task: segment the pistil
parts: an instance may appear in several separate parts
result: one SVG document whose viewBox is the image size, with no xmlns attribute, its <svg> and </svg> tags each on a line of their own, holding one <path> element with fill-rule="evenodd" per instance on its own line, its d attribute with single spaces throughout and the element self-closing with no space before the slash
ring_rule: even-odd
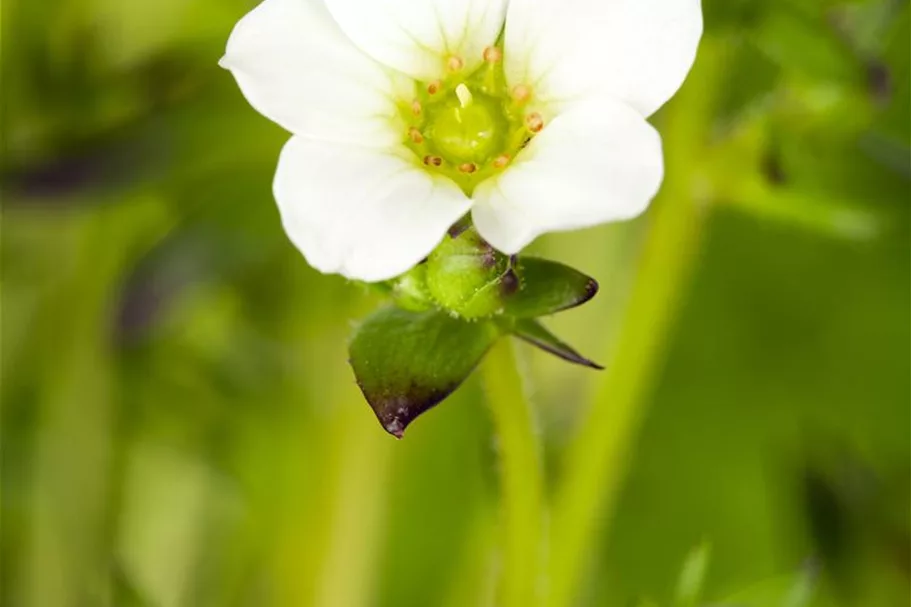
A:
<svg viewBox="0 0 911 607">
<path fill-rule="evenodd" d="M 465 109 L 472 105 L 473 101 L 473 96 L 469 88 L 464 84 L 464 83 L 460 83 L 457 87 L 455 92 L 458 99 L 462 108 Z"/>
</svg>

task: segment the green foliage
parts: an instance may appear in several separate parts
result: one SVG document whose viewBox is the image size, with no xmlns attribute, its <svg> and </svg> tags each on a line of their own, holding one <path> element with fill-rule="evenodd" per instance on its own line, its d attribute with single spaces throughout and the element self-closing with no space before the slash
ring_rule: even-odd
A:
<svg viewBox="0 0 911 607">
<path fill-rule="evenodd" d="M 512 319 L 546 316 L 582 305 L 592 299 L 598 292 L 598 283 L 592 278 L 563 264 L 533 257 L 503 255 L 485 242 L 472 227 L 459 229 L 457 234 L 447 236 L 425 261 L 403 275 L 386 283 L 383 288 L 401 308 L 419 311 L 435 306 L 467 319 L 501 316 Z"/>
<path fill-rule="evenodd" d="M 472 227 L 465 225 L 445 238 L 426 260 L 405 274 L 380 286 L 380 291 L 389 295 L 401 311 L 383 310 L 367 319 L 355 334 L 349 356 L 358 382 L 384 428 L 398 437 L 416 417 L 448 396 L 464 381 L 490 345 L 482 346 L 497 331 L 515 336 L 566 361 L 595 369 L 602 369 L 555 336 L 534 319 L 584 304 L 597 294 L 598 284 L 591 278 L 565 265 L 541 259 L 504 256 L 483 240 Z"/>
<path fill-rule="evenodd" d="M 597 283 L 592 279 L 564 265 L 535 258 L 514 260 L 497 252 L 480 238 L 475 230 L 467 230 L 454 237 L 447 237 L 428 260 L 385 286 L 398 308 L 385 308 L 367 318 L 354 334 L 349 350 L 349 359 L 361 389 L 385 429 L 398 438 L 415 418 L 447 397 L 465 380 L 499 334 L 511 334 L 566 361 L 596 369 L 602 368 L 556 337 L 531 316 L 549 314 L 586 303 L 597 291 Z"/>
<path fill-rule="evenodd" d="M 534 318 L 548 315 L 582 305 L 594 297 L 598 291 L 598 283 L 590 277 L 565 265 L 556 262 L 530 257 L 520 257 L 517 266 L 517 271 L 521 278 L 521 288 L 505 302 L 504 311 L 507 315 L 518 318 Z"/>
<path fill-rule="evenodd" d="M 383 427 L 399 439 L 408 425 L 419 415 L 445 398 L 461 384 L 500 334 L 496 326 L 488 321 L 464 322 L 439 309 L 416 313 L 392 307 L 380 310 L 366 319 L 357 330 L 350 344 L 350 361 L 361 389 Z"/>
<path fill-rule="evenodd" d="M 515 319 L 511 327 L 512 333 L 516 336 L 541 349 L 569 362 L 596 369 L 604 368 L 582 356 L 570 346 L 562 341 L 545 328 L 538 320 L 526 318 Z"/>
</svg>

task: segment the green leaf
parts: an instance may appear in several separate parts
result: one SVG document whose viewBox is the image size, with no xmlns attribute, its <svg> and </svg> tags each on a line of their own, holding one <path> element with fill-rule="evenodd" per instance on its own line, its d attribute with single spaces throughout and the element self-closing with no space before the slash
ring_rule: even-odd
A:
<svg viewBox="0 0 911 607">
<path fill-rule="evenodd" d="M 511 328 L 514 335 L 538 347 L 567 361 L 602 371 L 603 367 L 579 354 L 576 350 L 555 336 L 536 320 L 532 319 L 518 319 Z"/>
<path fill-rule="evenodd" d="M 443 311 L 435 310 L 417 312 L 391 307 L 379 310 L 366 319 L 356 332 L 349 347 L 350 362 L 362 392 L 382 425 L 389 433 L 400 438 L 406 428 L 415 418 L 447 397 L 465 380 L 500 334 L 496 325 L 488 321 L 469 322 L 455 318 Z"/>
<path fill-rule="evenodd" d="M 590 277 L 568 266 L 552 261 L 530 257 L 519 257 L 517 264 L 517 271 L 521 280 L 521 287 L 513 294 L 505 299 L 504 313 L 515 318 L 532 318 L 551 314 L 581 305 L 594 297 L 598 290 L 598 283 Z"/>
</svg>

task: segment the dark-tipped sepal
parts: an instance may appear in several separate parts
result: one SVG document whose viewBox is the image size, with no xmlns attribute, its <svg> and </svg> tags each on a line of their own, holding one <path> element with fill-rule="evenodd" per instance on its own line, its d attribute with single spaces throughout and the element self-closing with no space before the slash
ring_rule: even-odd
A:
<svg viewBox="0 0 911 607">
<path fill-rule="evenodd" d="M 595 296 L 598 291 L 598 283 L 592 278 L 568 266 L 552 261 L 531 257 L 518 257 L 516 270 L 521 280 L 520 288 L 505 299 L 503 311 L 509 316 L 517 318 L 533 318 L 548 315 L 584 304 Z"/>
<path fill-rule="evenodd" d="M 433 310 L 418 312 L 389 307 L 375 312 L 360 325 L 349 346 L 349 360 L 361 390 L 383 427 L 391 434 L 399 438 L 414 419 L 450 395 L 468 376 L 500 334 L 496 325 L 488 321 L 471 322 L 455 318 L 445 311 Z"/>
<path fill-rule="evenodd" d="M 532 319 L 519 319 L 514 324 L 512 330 L 514 335 L 552 354 L 569 362 L 602 371 L 602 366 L 582 356 L 573 348 L 558 338 L 545 328 L 539 321 Z"/>
</svg>

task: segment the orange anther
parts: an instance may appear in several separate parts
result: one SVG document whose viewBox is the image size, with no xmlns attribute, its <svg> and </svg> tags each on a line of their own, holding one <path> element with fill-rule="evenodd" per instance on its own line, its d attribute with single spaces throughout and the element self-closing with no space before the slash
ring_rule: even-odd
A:
<svg viewBox="0 0 911 607">
<path fill-rule="evenodd" d="M 447 66 L 449 71 L 454 73 L 460 71 L 464 67 L 464 63 L 462 59 L 456 56 L 453 56 L 448 59 Z"/>
<path fill-rule="evenodd" d="M 506 167 L 509 163 L 511 159 L 509 155 L 504 154 L 497 157 L 493 162 L 493 166 L 498 169 L 502 169 Z"/>
<path fill-rule="evenodd" d="M 502 60 L 503 55 L 502 50 L 498 47 L 489 47 L 484 50 L 483 57 L 484 60 L 490 63 L 496 63 Z"/>
<path fill-rule="evenodd" d="M 464 163 L 459 166 L 459 171 L 464 172 L 462 173 L 470 174 L 474 173 L 477 169 L 476 165 L 472 163 Z"/>
<path fill-rule="evenodd" d="M 437 94 L 440 90 L 442 86 L 441 81 L 437 80 L 430 83 L 427 88 L 427 92 L 431 95 Z"/>
<path fill-rule="evenodd" d="M 519 103 L 523 103 L 527 101 L 531 98 L 532 94 L 532 89 L 527 85 L 521 84 L 514 87 L 512 91 L 512 95 L 514 100 Z"/>
<path fill-rule="evenodd" d="M 414 144 L 419 144 L 423 143 L 424 139 L 422 134 L 419 129 L 413 127 L 410 128 L 408 133 L 409 137 Z"/>
<path fill-rule="evenodd" d="M 442 158 L 435 156 L 428 155 L 423 158 L 424 165 L 438 167 L 442 165 Z"/>
<path fill-rule="evenodd" d="M 539 113 L 535 112 L 530 114 L 526 118 L 526 124 L 528 128 L 531 132 L 536 133 L 540 132 L 544 127 L 544 121 L 542 117 Z"/>
</svg>

